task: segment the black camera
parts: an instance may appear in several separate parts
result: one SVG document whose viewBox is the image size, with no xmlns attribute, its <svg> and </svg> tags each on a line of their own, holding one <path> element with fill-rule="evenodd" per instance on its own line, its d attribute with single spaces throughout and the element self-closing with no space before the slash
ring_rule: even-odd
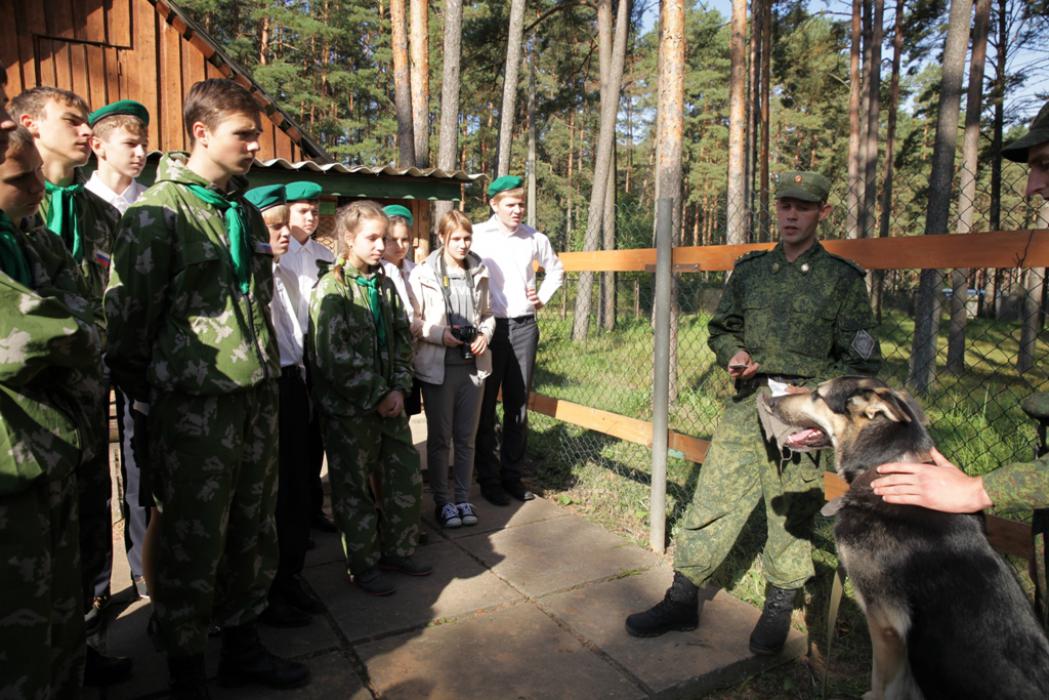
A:
<svg viewBox="0 0 1049 700">
<path fill-rule="evenodd" d="M 463 359 L 469 360 L 475 358 L 470 349 L 470 344 L 474 342 L 478 335 L 478 329 L 472 325 L 462 325 L 458 326 L 452 325 L 450 329 L 452 336 L 463 343 L 460 347 Z"/>
</svg>

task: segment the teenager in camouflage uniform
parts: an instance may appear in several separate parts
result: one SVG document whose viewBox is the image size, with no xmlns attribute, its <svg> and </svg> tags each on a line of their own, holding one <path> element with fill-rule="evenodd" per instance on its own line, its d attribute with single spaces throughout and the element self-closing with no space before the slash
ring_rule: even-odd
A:
<svg viewBox="0 0 1049 700">
<path fill-rule="evenodd" d="M 44 183 L 39 173 L 40 159 L 29 133 L 22 128 L 13 134 L 6 154 L 0 149 L 0 306 L 0 431 L 5 445 L 0 450 L 0 600 L 0 695 L 21 698 L 77 697 L 84 665 L 85 633 L 79 563 L 76 470 L 86 452 L 98 448 L 91 429 L 100 380 L 101 342 L 76 264 L 57 237 L 41 229 L 23 231 L 12 221 L 30 218 L 44 193 Z M 13 125 L 0 107 L 0 131 L 7 142 L 7 126 Z"/>
<path fill-rule="evenodd" d="M 310 304 L 310 324 L 306 350 L 328 460 L 334 516 L 341 533 L 349 572 L 356 584 L 372 595 L 390 595 L 396 589 L 379 570 L 390 570 L 411 575 L 428 575 L 432 569 L 413 558 L 418 535 L 422 482 L 418 454 L 413 445 L 404 402 L 412 384 L 411 337 L 405 309 L 392 281 L 385 277 L 380 265 L 388 219 L 375 202 L 355 202 L 339 212 L 335 228 L 341 255 L 314 288 Z M 381 516 L 368 482 L 370 473 L 378 474 L 382 495 Z"/>
<path fill-rule="evenodd" d="M 920 506 L 947 512 L 975 512 L 993 507 L 1003 510 L 1023 510 L 1049 508 L 1049 455 L 1030 462 L 1008 464 L 981 476 L 969 477 L 937 451 L 933 450 L 934 465 L 915 463 L 892 463 L 880 466 L 877 471 L 888 475 L 871 482 L 875 493 L 882 495 L 887 502 Z M 1044 200 L 1049 200 L 1049 102 L 1046 102 L 1032 122 L 1028 133 L 1003 148 L 1002 155 L 1011 161 L 1028 164 L 1030 168 L 1025 194 L 1027 198 L 1039 193 Z"/>
<path fill-rule="evenodd" d="M 154 494 L 161 515 L 153 599 L 158 640 L 167 652 L 173 692 L 179 697 L 206 696 L 204 653 L 209 623 L 224 627 L 219 677 L 222 683 L 260 682 L 275 687 L 296 687 L 309 681 L 307 667 L 274 656 L 260 643 L 255 622 L 265 604 L 277 557 L 274 519 L 277 448 L 277 348 L 269 315 L 272 287 L 272 261 L 267 233 L 258 210 L 242 197 L 261 131 L 256 103 L 246 90 L 229 80 L 206 80 L 194 85 L 184 103 L 184 122 L 191 139 L 193 153 L 164 156 L 155 183 L 125 214 L 116 240 L 112 278 L 105 299 L 109 325 L 107 357 L 116 384 L 134 401 L 149 402 L 148 435 Z"/>
<path fill-rule="evenodd" d="M 776 205 L 780 242 L 773 250 L 753 252 L 739 259 L 709 326 L 709 346 L 736 381 L 737 395 L 725 402 L 724 411 L 703 464 L 693 498 L 676 538 L 674 582 L 663 601 L 648 611 L 627 617 L 626 628 L 634 636 L 655 636 L 668 631 L 694 629 L 698 624 L 697 593 L 722 564 L 755 507 L 764 506 L 768 530 L 763 555 L 763 572 L 770 585 L 763 614 L 749 639 L 752 652 L 763 654 L 777 653 L 786 641 L 796 591 L 814 574 L 808 532 L 822 496 L 821 469 L 815 457 L 805 453 L 783 461 L 775 447 L 768 446 L 757 416 L 756 399 L 775 380 L 788 385 L 809 386 L 839 374 L 874 374 L 880 367 L 880 347 L 871 334 L 873 324 L 863 270 L 851 262 L 828 253 L 816 240 L 817 225 L 831 212 L 826 202 L 830 183 L 816 172 L 789 173 L 777 177 Z"/>
</svg>

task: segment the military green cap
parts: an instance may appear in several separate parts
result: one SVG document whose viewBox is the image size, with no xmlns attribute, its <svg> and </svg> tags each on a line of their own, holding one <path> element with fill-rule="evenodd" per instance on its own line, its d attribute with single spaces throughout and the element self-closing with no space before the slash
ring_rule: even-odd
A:
<svg viewBox="0 0 1049 700">
<path fill-rule="evenodd" d="M 1001 152 L 1003 157 L 1014 162 L 1027 163 L 1029 159 L 1029 148 L 1049 142 L 1049 101 L 1040 110 L 1031 123 L 1027 134 L 1004 147 Z"/>
<path fill-rule="evenodd" d="M 409 209 L 402 205 L 389 205 L 384 207 L 383 208 L 383 212 L 389 217 L 401 217 L 406 220 L 409 227 L 413 226 L 413 218 Z"/>
<path fill-rule="evenodd" d="M 809 171 L 788 171 L 774 174 L 775 192 L 775 199 L 791 198 L 803 201 L 823 203 L 827 201 L 830 189 L 830 181 L 820 173 Z"/>
<path fill-rule="evenodd" d="M 285 204 L 285 185 L 267 185 L 254 188 L 247 191 L 244 196 L 246 200 L 252 203 L 261 211 L 276 206 Z"/>
<path fill-rule="evenodd" d="M 491 182 L 487 189 L 487 193 L 489 197 L 493 197 L 498 194 L 504 191 L 520 188 L 523 182 L 522 178 L 518 176 L 508 175 L 504 175 Z"/>
<path fill-rule="evenodd" d="M 311 201 L 318 200 L 324 189 L 321 185 L 311 181 L 297 181 L 284 185 L 286 202 Z"/>
<path fill-rule="evenodd" d="M 88 116 L 88 122 L 89 126 L 93 127 L 100 121 L 108 117 L 120 115 L 125 115 L 134 117 L 138 119 L 145 125 L 149 125 L 149 113 L 145 106 L 138 102 L 131 100 L 121 100 L 102 107 L 92 112 Z"/>
</svg>

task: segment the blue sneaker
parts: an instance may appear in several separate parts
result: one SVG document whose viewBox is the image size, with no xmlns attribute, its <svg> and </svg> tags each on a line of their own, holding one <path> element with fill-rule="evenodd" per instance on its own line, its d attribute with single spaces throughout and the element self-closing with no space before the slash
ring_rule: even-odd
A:
<svg viewBox="0 0 1049 700">
<path fill-rule="evenodd" d="M 455 509 L 456 507 L 462 525 L 467 526 L 472 526 L 478 524 L 478 518 L 472 504 L 465 502 L 456 504 Z"/>
<path fill-rule="evenodd" d="M 461 527 L 464 523 L 460 516 L 460 512 L 454 504 L 447 503 L 442 506 L 437 507 L 435 516 L 438 522 L 442 527 L 452 529 Z"/>
</svg>

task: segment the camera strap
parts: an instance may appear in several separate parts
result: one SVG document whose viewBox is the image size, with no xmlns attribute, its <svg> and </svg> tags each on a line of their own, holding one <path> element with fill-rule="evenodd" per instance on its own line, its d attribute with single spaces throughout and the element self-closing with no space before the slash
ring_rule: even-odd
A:
<svg viewBox="0 0 1049 700">
<path fill-rule="evenodd" d="M 442 246 L 439 252 L 436 269 L 439 283 L 445 302 L 448 325 L 452 325 L 450 317 L 453 310 L 450 289 L 450 279 L 447 272 L 447 266 L 445 258 L 445 252 Z M 473 274 L 469 262 L 469 255 L 464 262 L 464 270 L 471 296 L 473 292 Z"/>
</svg>

